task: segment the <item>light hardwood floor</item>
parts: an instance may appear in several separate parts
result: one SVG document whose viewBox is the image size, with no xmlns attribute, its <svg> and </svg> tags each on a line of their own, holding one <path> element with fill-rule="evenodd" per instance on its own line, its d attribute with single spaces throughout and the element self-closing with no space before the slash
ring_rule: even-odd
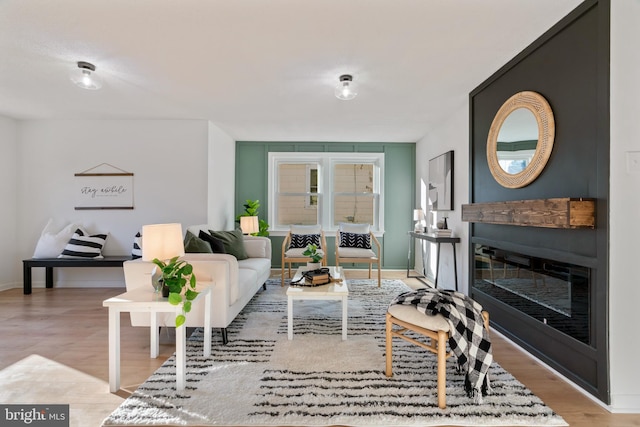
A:
<svg viewBox="0 0 640 427">
<path fill-rule="evenodd" d="M 22 289 L 13 289 L 0 292 L 0 371 L 34 353 L 73 368 L 103 381 L 103 392 L 107 392 L 108 370 L 107 309 L 102 307 L 103 300 L 123 292 L 122 288 L 100 289 L 76 289 L 64 288 L 50 289 L 34 288 L 32 295 L 23 296 Z M 613 426 L 617 427 L 640 426 L 640 415 L 612 414 L 495 333 L 492 337 L 494 359 L 537 395 L 572 426 Z M 174 351 L 172 337 L 165 335 L 161 338 L 160 356 L 156 359 L 149 359 L 149 337 L 147 328 L 133 328 L 129 326 L 128 314 L 122 314 L 122 390 L 117 394 L 124 398 L 155 371 Z M 403 280 L 412 287 L 420 283 L 414 279 L 407 279 L 404 271 L 384 271 L 382 277 Z M 348 271 L 347 278 L 366 277 L 366 272 Z M 24 402 L 29 403 L 29 395 L 35 390 L 24 390 Z M 272 275 L 279 278 L 279 270 Z"/>
</svg>

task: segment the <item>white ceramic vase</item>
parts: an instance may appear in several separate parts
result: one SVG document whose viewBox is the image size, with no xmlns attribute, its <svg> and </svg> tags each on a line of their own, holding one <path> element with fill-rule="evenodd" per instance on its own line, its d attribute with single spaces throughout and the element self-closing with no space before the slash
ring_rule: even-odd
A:
<svg viewBox="0 0 640 427">
<path fill-rule="evenodd" d="M 307 270 L 316 270 L 321 268 L 321 262 L 313 263 L 315 262 L 307 262 Z"/>
</svg>

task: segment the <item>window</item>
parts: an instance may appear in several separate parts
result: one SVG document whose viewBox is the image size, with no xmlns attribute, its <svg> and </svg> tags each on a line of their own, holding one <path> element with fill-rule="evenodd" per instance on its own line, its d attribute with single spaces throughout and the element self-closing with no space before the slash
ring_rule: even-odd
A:
<svg viewBox="0 0 640 427">
<path fill-rule="evenodd" d="M 325 231 L 335 230 L 340 222 L 369 223 L 375 231 L 383 231 L 383 205 L 382 188 L 384 165 L 384 154 L 374 153 L 269 153 L 269 221 L 272 231 L 287 231 L 291 224 L 321 224 Z"/>
<path fill-rule="evenodd" d="M 317 165 L 307 165 L 306 169 L 307 173 L 306 172 L 305 182 L 307 189 L 307 193 L 311 195 L 308 198 L 307 204 L 307 208 L 312 208 L 313 206 L 317 206 L 318 180 L 318 170 Z"/>
</svg>

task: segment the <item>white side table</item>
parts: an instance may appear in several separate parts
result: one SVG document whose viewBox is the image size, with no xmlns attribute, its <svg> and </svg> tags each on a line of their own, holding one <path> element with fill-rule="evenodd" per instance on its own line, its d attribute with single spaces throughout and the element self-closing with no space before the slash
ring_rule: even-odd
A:
<svg viewBox="0 0 640 427">
<path fill-rule="evenodd" d="M 139 288 L 108 299 L 103 302 L 103 306 L 109 308 L 109 376 L 110 392 L 115 393 L 120 389 L 120 312 L 145 312 L 150 313 L 150 353 L 151 358 L 157 358 L 159 351 L 159 331 L 157 323 L 157 313 L 173 313 L 177 316 L 182 310 L 180 305 L 171 305 L 166 298 L 163 298 L 154 292 L 150 285 L 148 288 Z M 186 352 L 186 327 L 182 325 L 176 329 L 176 386 L 179 391 L 184 390 L 185 386 Z M 205 308 L 204 313 L 204 356 L 209 357 L 211 353 L 211 288 L 212 282 L 200 282 L 204 287 L 198 286 L 198 295 L 194 303 L 204 297 Z"/>
<path fill-rule="evenodd" d="M 328 267 L 332 278 L 338 279 L 342 279 L 342 282 L 335 282 L 325 285 L 312 287 L 308 286 L 301 286 L 297 287 L 293 285 L 288 288 L 286 294 L 288 298 L 288 339 L 293 340 L 293 300 L 342 300 L 342 340 L 347 340 L 347 330 L 348 290 L 348 286 L 341 267 Z M 297 281 L 307 269 L 306 267 L 299 267 L 296 273 L 291 281 Z"/>
</svg>

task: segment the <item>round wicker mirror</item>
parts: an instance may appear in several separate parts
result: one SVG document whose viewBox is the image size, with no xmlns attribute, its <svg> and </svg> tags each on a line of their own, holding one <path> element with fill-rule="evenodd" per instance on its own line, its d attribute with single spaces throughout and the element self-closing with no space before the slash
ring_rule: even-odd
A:
<svg viewBox="0 0 640 427">
<path fill-rule="evenodd" d="M 552 110 L 545 98 L 536 92 L 528 91 L 523 91 L 512 96 L 501 106 L 492 122 L 487 141 L 487 157 L 488 165 L 492 175 L 500 185 L 509 188 L 521 188 L 533 182 L 543 170 L 551 154 L 553 146 L 555 133 L 555 124 Z M 533 117 L 537 126 L 533 125 Z"/>
</svg>

